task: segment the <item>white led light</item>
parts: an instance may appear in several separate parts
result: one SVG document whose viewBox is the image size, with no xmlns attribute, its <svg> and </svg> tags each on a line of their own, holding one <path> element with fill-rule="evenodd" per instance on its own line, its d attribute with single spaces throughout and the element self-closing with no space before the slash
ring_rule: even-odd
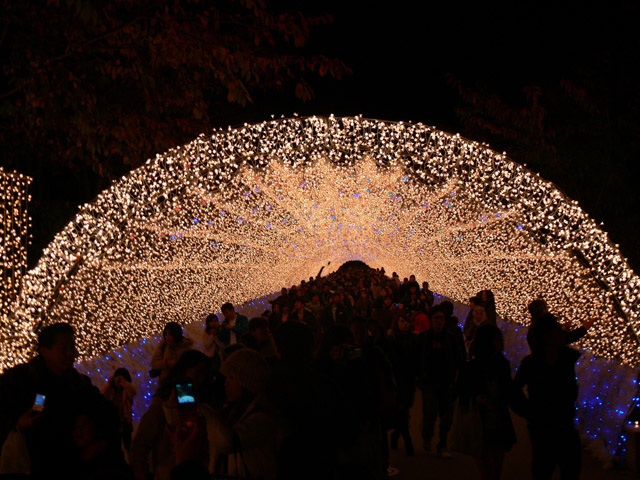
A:
<svg viewBox="0 0 640 480">
<path fill-rule="evenodd" d="M 462 302 L 486 287 L 495 293 L 499 315 L 515 323 L 527 324 L 526 305 L 538 295 L 546 299 L 552 311 L 575 326 L 585 319 L 596 318 L 597 322 L 581 343 L 595 355 L 638 366 L 637 332 L 640 328 L 637 310 L 640 282 L 608 237 L 580 208 L 553 185 L 484 145 L 419 124 L 385 122 L 360 118 L 311 117 L 278 120 L 215 132 L 158 156 L 122 178 L 79 212 L 46 249 L 38 265 L 25 276 L 22 289 L 3 321 L 0 369 L 26 360 L 31 354 L 38 322 L 68 321 L 76 327 L 81 358 L 99 355 L 161 329 L 167 321 L 189 322 L 229 301 L 238 304 L 279 290 L 316 274 L 328 261 L 337 266 L 348 260 L 361 260 L 372 266 L 429 281 L 433 291 Z"/>
<path fill-rule="evenodd" d="M 0 312 L 9 312 L 9 306 L 15 300 L 27 267 L 27 247 L 29 240 L 29 234 L 30 220 L 27 209 L 29 200 L 28 187 L 31 181 L 29 177 L 13 172 L 7 172 L 0 166 Z M 5 318 L 0 316 L 0 320 Z"/>
</svg>

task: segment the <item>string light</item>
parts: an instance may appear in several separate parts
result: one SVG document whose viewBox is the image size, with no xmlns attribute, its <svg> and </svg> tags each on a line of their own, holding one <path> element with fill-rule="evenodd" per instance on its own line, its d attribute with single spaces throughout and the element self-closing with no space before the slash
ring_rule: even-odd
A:
<svg viewBox="0 0 640 480">
<path fill-rule="evenodd" d="M 132 408 L 133 421 L 136 428 L 141 416 L 147 411 L 158 386 L 158 378 L 151 378 L 148 374 L 150 360 L 157 346 L 163 337 L 159 332 L 141 340 L 129 343 L 101 357 L 94 357 L 77 364 L 77 370 L 90 377 L 93 384 L 99 387 L 106 383 L 117 368 L 124 367 L 129 371 L 137 391 Z M 259 316 L 266 310 L 271 308 L 270 301 L 276 298 L 280 292 L 257 299 L 254 299 L 241 305 L 236 305 L 236 310 L 249 318 Z M 193 340 L 195 349 L 203 350 L 202 335 L 205 326 L 204 315 L 199 319 L 185 326 L 184 336 Z M 222 318 L 221 311 L 216 311 L 217 317 Z"/>
<path fill-rule="evenodd" d="M 0 166 L 0 308 L 0 312 L 9 312 L 9 306 L 16 297 L 27 266 L 27 248 L 29 241 L 29 229 L 31 220 L 28 215 L 28 203 L 30 199 L 28 192 L 28 187 L 31 181 L 29 177 L 13 172 L 7 172 Z"/>
<path fill-rule="evenodd" d="M 527 324 L 526 304 L 538 295 L 546 299 L 552 311 L 575 326 L 590 317 L 598 320 L 581 345 L 595 356 L 619 361 L 627 366 L 638 366 L 638 278 L 595 222 L 551 183 L 484 145 L 419 124 L 392 123 L 360 118 L 290 118 L 218 131 L 151 159 L 143 166 L 129 173 L 80 211 L 45 250 L 37 266 L 24 277 L 23 286 L 8 315 L 4 315 L 0 369 L 29 359 L 38 325 L 61 320 L 71 322 L 78 330 L 78 346 L 82 359 L 100 355 L 159 330 L 168 321 L 190 322 L 227 301 L 238 304 L 273 292 L 316 274 L 328 260 L 335 266 L 349 260 L 362 260 L 370 265 L 429 280 L 432 290 L 463 303 L 477 291 L 489 287 L 496 295 L 499 315 L 516 324 Z"/>
</svg>

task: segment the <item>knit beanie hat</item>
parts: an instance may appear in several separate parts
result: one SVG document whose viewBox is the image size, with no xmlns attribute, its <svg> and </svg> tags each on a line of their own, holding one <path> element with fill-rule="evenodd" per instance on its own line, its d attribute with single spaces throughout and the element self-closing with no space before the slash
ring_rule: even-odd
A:
<svg viewBox="0 0 640 480">
<path fill-rule="evenodd" d="M 248 348 L 243 348 L 231 354 L 223 363 L 220 370 L 223 375 L 227 376 L 232 375 L 238 380 L 245 389 L 253 393 L 259 393 L 266 383 L 270 375 L 270 368 L 265 359 L 257 352 Z"/>
</svg>

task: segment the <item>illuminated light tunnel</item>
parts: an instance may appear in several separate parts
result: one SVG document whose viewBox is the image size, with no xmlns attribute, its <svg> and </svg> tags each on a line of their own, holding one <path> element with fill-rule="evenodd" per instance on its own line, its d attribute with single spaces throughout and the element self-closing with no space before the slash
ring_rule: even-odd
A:
<svg viewBox="0 0 640 480">
<path fill-rule="evenodd" d="M 638 344 L 640 281 L 605 232 L 556 186 L 487 146 L 420 124 L 396 123 L 360 118 L 294 117 L 218 131 L 151 159 L 86 204 L 45 250 L 37 266 L 27 274 L 15 305 L 3 319 L 1 370 L 30 358 L 38 327 L 61 319 L 76 326 L 81 360 L 97 357 L 158 332 L 169 320 L 187 324 L 218 308 L 227 300 L 237 305 L 269 294 L 313 276 L 329 261 L 336 266 L 353 259 L 405 276 L 415 274 L 419 281 L 428 280 L 433 291 L 461 303 L 481 289 L 494 291 L 499 315 L 511 326 L 527 325 L 526 305 L 537 296 L 545 299 L 553 312 L 576 327 L 588 317 L 598 320 L 580 345 L 591 356 L 635 369 L 640 363 Z"/>
</svg>

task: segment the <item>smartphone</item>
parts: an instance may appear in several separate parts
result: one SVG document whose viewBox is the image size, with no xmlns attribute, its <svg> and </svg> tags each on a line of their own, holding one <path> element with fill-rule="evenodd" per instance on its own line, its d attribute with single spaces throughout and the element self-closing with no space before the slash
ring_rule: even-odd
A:
<svg viewBox="0 0 640 480">
<path fill-rule="evenodd" d="M 182 381 L 175 384 L 175 388 L 178 405 L 178 411 L 181 413 L 188 413 L 197 410 L 197 406 L 194 393 L 193 383 L 190 381 Z"/>
<path fill-rule="evenodd" d="M 32 409 L 31 416 L 35 416 L 40 412 L 44 410 L 44 406 L 46 398 L 46 395 L 37 393 L 35 397 L 34 402 L 32 406 Z"/>
<path fill-rule="evenodd" d="M 37 393 L 35 397 L 34 403 L 32 407 L 34 411 L 43 411 L 46 398 L 45 394 L 41 394 Z"/>
<path fill-rule="evenodd" d="M 185 380 L 174 383 L 176 384 L 174 385 L 176 394 L 179 417 L 180 419 L 179 434 L 183 440 L 187 438 L 189 434 L 195 426 L 195 424 L 198 418 L 198 411 L 194 391 L 193 383 L 189 380 Z"/>
</svg>

